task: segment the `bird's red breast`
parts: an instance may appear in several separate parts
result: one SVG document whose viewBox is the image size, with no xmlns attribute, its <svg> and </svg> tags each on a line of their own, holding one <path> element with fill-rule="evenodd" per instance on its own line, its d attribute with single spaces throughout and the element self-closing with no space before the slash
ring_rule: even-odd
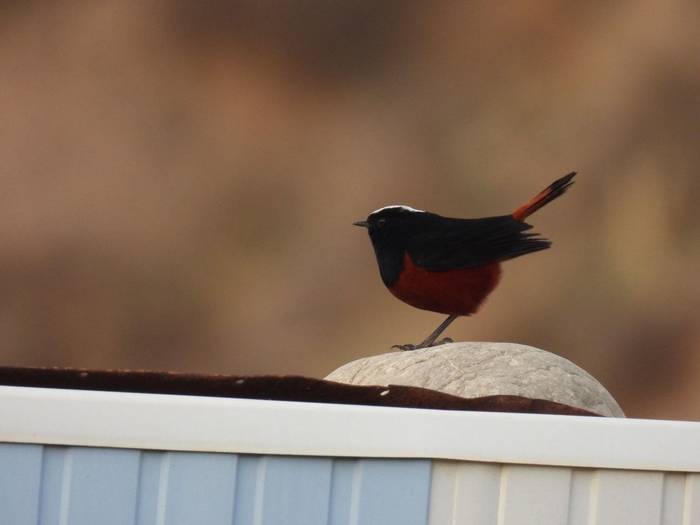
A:
<svg viewBox="0 0 700 525">
<path fill-rule="evenodd" d="M 398 279 L 389 289 L 395 297 L 417 308 L 452 315 L 469 315 L 475 313 L 483 301 L 499 282 L 501 271 L 500 264 L 495 262 L 473 267 L 441 271 L 430 271 L 415 265 L 409 254 L 405 251 L 403 259 L 403 268 Z"/>
</svg>

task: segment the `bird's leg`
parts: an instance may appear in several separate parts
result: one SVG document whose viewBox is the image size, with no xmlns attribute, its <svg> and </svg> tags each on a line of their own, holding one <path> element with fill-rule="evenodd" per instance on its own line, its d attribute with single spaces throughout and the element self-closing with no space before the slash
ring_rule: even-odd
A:
<svg viewBox="0 0 700 525">
<path fill-rule="evenodd" d="M 432 346 L 441 333 L 459 316 L 456 315 L 449 315 L 425 340 L 418 345 L 418 348 L 423 348 Z"/>
<path fill-rule="evenodd" d="M 397 348 L 401 350 L 412 350 L 430 347 L 434 345 L 435 341 L 439 336 L 458 316 L 456 315 L 450 315 L 423 341 L 417 345 L 410 344 L 400 345 L 393 345 L 392 348 Z M 445 338 L 436 344 L 442 344 L 453 341 L 449 338 Z"/>
</svg>

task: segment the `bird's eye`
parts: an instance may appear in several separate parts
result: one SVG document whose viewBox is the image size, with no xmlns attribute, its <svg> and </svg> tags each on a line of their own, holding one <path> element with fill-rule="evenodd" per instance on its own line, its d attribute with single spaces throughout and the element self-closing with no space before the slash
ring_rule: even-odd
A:
<svg viewBox="0 0 700 525">
<path fill-rule="evenodd" d="M 379 218 L 376 223 L 378 227 L 381 227 L 385 225 L 386 221 L 386 219 L 384 218 Z"/>
</svg>

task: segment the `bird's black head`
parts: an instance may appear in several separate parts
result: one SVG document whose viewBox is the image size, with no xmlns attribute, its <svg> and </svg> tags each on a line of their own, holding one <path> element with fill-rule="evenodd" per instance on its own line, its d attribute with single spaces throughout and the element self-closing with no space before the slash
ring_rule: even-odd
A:
<svg viewBox="0 0 700 525">
<path fill-rule="evenodd" d="M 367 229 L 374 248 L 383 281 L 388 287 L 398 278 L 407 241 L 416 224 L 429 214 L 423 211 L 402 205 L 395 205 L 381 208 L 371 213 L 365 221 L 358 221 L 353 224 Z"/>
<path fill-rule="evenodd" d="M 422 210 L 418 210 L 404 205 L 394 205 L 381 208 L 371 213 L 365 221 L 360 221 L 353 223 L 355 225 L 367 228 L 373 244 L 386 242 L 398 237 L 415 223 L 416 215 L 426 214 Z"/>
</svg>

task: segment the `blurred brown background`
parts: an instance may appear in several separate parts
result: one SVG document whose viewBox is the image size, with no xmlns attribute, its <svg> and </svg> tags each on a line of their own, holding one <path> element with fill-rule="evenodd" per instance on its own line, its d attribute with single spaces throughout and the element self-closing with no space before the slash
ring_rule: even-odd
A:
<svg viewBox="0 0 700 525">
<path fill-rule="evenodd" d="M 438 1 L 242 0 L 235 2 L 168 0 L 115 2 L 4 2 L 0 9 L 0 356 L 1 364 L 142 368 L 225 373 L 324 375 L 344 362 L 425 337 L 443 317 L 400 304 L 382 286 L 366 233 L 350 225 L 384 204 L 403 203 L 457 217 L 506 214 L 560 175 L 578 169 L 578 182 L 571 193 L 531 218 L 538 231 L 555 241 L 554 249 L 507 263 L 502 284 L 477 316 L 456 322 L 448 333 L 456 339 L 523 342 L 556 352 L 584 367 L 604 383 L 630 416 L 700 419 L 700 219 L 698 209 L 700 193 L 700 3 L 690 0 L 578 3 L 555 1 L 506 4 Z"/>
</svg>

